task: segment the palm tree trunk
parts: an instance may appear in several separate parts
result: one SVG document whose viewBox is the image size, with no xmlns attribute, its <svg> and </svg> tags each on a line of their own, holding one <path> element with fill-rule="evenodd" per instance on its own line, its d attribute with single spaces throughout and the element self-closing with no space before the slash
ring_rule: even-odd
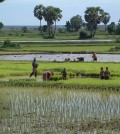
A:
<svg viewBox="0 0 120 134">
<path fill-rule="evenodd" d="M 54 35 L 55 37 L 56 31 L 56 20 L 55 23 Z"/>
<path fill-rule="evenodd" d="M 41 24 L 41 19 L 40 22 L 40 31 L 42 31 Z"/>
</svg>

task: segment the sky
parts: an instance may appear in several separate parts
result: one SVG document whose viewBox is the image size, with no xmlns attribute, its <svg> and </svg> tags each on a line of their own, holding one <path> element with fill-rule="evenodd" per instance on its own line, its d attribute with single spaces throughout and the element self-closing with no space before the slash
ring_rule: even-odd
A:
<svg viewBox="0 0 120 134">
<path fill-rule="evenodd" d="M 12 25 L 28 26 L 32 26 L 34 25 L 39 26 L 39 20 L 35 17 L 33 12 L 36 5 L 40 5 L 41 4 L 46 7 L 48 6 L 52 6 L 60 8 L 62 11 L 62 15 L 63 15 L 62 19 L 58 22 L 57 21 L 57 25 L 65 25 L 67 20 L 68 22 L 73 16 L 80 15 L 84 21 L 84 13 L 88 6 L 89 7 L 97 7 L 97 6 L 101 7 L 104 11 L 109 13 L 111 17 L 110 22 L 108 23 L 115 22 L 117 25 L 119 18 L 120 20 L 120 0 L 5 0 L 4 2 L 0 3 L 0 22 L 1 22 L 5 25 L 3 26 Z M 42 21 L 42 25 L 46 25 L 46 21 Z"/>
</svg>

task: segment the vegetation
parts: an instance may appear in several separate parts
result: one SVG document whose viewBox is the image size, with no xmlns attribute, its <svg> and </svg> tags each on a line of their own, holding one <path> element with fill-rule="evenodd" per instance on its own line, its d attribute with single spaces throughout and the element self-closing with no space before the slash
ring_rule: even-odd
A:
<svg viewBox="0 0 120 134">
<path fill-rule="evenodd" d="M 43 18 L 43 12 L 45 7 L 42 5 L 36 5 L 34 9 L 34 16 L 38 18 L 40 21 L 40 32 L 41 30 L 41 22 Z"/>
<path fill-rule="evenodd" d="M 14 43 L 11 41 L 10 40 L 11 44 L 15 44 L 13 45 L 8 45 L 8 47 L 5 47 L 4 43 L 1 43 L 0 48 L 1 55 L 2 54 L 10 54 L 14 53 L 12 54 L 23 53 L 21 54 L 26 53 L 85 53 L 83 54 L 88 53 L 92 53 L 94 51 L 97 53 L 118 53 L 119 55 L 120 51 L 120 48 L 119 50 L 120 44 L 118 39 L 118 43 L 116 42 L 100 43 L 94 42 L 96 43 L 90 43 L 68 42 L 56 43 L 58 42 L 52 43 L 43 43 L 45 42 L 39 43 Z M 5 43 L 7 41 L 6 39 Z"/>
<path fill-rule="evenodd" d="M 47 33 L 44 33 L 44 36 L 48 38 L 53 38 L 55 36 L 56 28 L 56 21 L 60 21 L 61 17 L 62 19 L 62 15 L 61 12 L 63 11 L 58 8 L 51 6 L 45 7 L 42 5 L 37 5 L 34 9 L 34 16 L 38 18 L 40 21 L 40 31 L 43 32 L 41 26 L 41 21 L 44 17 L 44 19 L 47 23 L 47 29 L 48 27 L 47 31 L 48 30 L 48 35 L 46 35 Z M 53 31 L 51 26 L 55 23 L 55 27 L 54 31 Z"/>
<path fill-rule="evenodd" d="M 6 0 L 0 0 L 0 3 L 4 1 Z"/>
<path fill-rule="evenodd" d="M 2 132 L 0 133 L 37 133 L 35 134 L 44 133 L 60 133 L 64 134 L 69 133 L 95 133 L 93 132 L 100 133 L 119 133 L 119 125 L 120 127 L 119 115 L 120 111 L 119 106 L 120 100 L 119 93 L 120 91 L 104 90 L 99 90 L 95 91 L 94 89 L 86 90 L 85 88 L 80 90 L 75 89 L 71 85 L 71 89 L 64 90 L 65 88 L 58 87 L 56 88 L 49 88 L 46 86 L 39 88 L 38 87 L 34 88 L 29 86 L 29 87 L 16 88 L 10 87 L 1 87 L 0 90 L 0 121 Z"/>
<path fill-rule="evenodd" d="M 2 45 L 1 48 L 7 48 L 7 49 L 11 48 L 15 49 L 16 48 L 20 48 L 20 45 L 17 43 L 12 43 L 8 40 L 4 41 L 3 47 Z"/>
<path fill-rule="evenodd" d="M 82 85 L 87 86 L 94 86 L 94 87 L 98 86 L 105 87 L 103 86 L 111 87 L 111 86 L 115 87 L 120 87 L 119 83 L 120 77 L 120 72 L 119 67 L 120 69 L 120 64 L 118 63 L 88 63 L 90 62 L 86 63 L 82 62 L 81 63 L 67 62 L 62 63 L 48 62 L 38 62 L 38 63 L 40 66 L 40 68 L 38 68 L 38 76 L 43 74 L 42 73 L 46 70 L 49 70 L 53 72 L 54 72 L 54 76 L 50 79 L 52 80 L 51 82 L 55 83 L 56 81 L 61 83 L 64 84 Z M 23 76 L 23 80 L 25 75 L 29 76 L 30 73 L 32 68 L 31 67 L 31 62 L 23 61 L 1 61 L 0 68 L 0 77 L 8 77 L 9 79 L 9 76 Z M 99 79 L 99 73 L 101 66 L 104 68 L 107 66 L 109 67 L 111 73 L 111 77 L 110 80 L 107 81 L 103 80 L 103 81 Z M 68 75 L 67 76 L 68 79 L 65 81 L 61 80 L 62 78 L 62 71 L 64 67 L 66 67 Z M 40 80 L 42 83 L 42 79 L 38 77 L 40 83 Z M 19 77 L 15 79 L 18 79 L 19 81 Z M 48 84 L 49 86 L 49 82 L 45 84 Z M 29 79 L 31 78 L 26 77 Z M 25 80 L 28 81 L 29 83 L 29 80 Z M 11 77 L 10 79 L 12 79 Z"/>
<path fill-rule="evenodd" d="M 105 31 L 107 30 L 106 27 L 107 29 L 107 24 L 110 20 L 110 16 L 109 13 L 105 12 L 103 13 L 102 22 L 104 23 L 105 27 Z"/>
<path fill-rule="evenodd" d="M 65 134 L 70 133 L 74 134 L 81 133 L 119 133 L 120 129 L 120 110 L 119 106 L 120 102 L 120 63 L 86 62 L 56 62 L 58 61 L 50 62 L 38 61 L 39 66 L 38 69 L 38 78 L 30 78 L 29 76 L 32 70 L 31 61 L 9 61 L 1 60 L 0 65 L 0 133 L 10 134 L 14 133 L 23 134 L 33 133 L 37 134 L 42 133 L 52 133 L 50 134 L 59 133 Z M 89 7 L 85 12 L 85 17 L 87 25 L 84 22 L 90 32 L 90 37 L 87 33 L 87 29 L 79 30 L 83 24 L 82 19 L 80 15 L 74 16 L 68 21 L 66 23 L 66 28 L 60 28 L 56 29 L 56 22 L 62 18 L 61 9 L 51 6 L 45 7 L 42 5 L 37 5 L 34 9 L 34 16 L 41 21 L 39 29 L 41 32 L 35 29 L 33 30 L 27 29 L 27 27 L 23 27 L 19 30 L 1 31 L 0 36 L 0 54 L 7 54 L 20 53 L 21 55 L 24 53 L 70 53 L 91 53 L 94 51 L 98 53 L 120 53 L 120 23 L 116 26 L 113 22 L 107 27 L 110 17 L 109 13 L 104 12 L 100 7 Z M 106 43 L 104 42 L 100 43 L 96 42 L 86 43 L 72 42 L 47 42 L 33 43 L 32 40 L 42 40 L 45 38 L 56 38 L 56 40 L 68 40 L 87 39 L 91 37 L 94 39 L 114 39 L 114 41 Z M 99 77 L 100 68 L 109 67 L 110 73 L 110 80 L 101 80 Z M 44 81 L 42 79 L 42 73 L 47 70 L 54 72 L 54 76 L 51 77 L 50 80 Z M 97 30 L 97 25 L 102 21 L 105 25 L 105 30 Z M 67 79 L 63 80 L 62 74 L 63 68 L 67 68 Z M 41 27 L 41 22 L 43 18 L 48 23 L 45 26 Z M 14 43 L 14 39 L 18 41 L 31 40 L 31 42 Z M 4 26 L 0 23 L 0 29 Z M 0 0 L 1 3 L 5 0 Z M 52 27 L 54 23 L 55 27 Z M 106 26 L 108 33 L 106 31 Z"/>
<path fill-rule="evenodd" d="M 99 7 L 88 7 L 86 11 L 85 12 L 85 20 L 87 23 L 87 27 L 90 32 L 90 36 L 91 38 L 95 36 L 97 28 L 97 25 L 101 23 L 102 21 L 105 25 L 106 24 L 109 22 L 109 18 L 110 18 L 108 14 L 109 13 L 104 12 L 104 10 Z"/>
<path fill-rule="evenodd" d="M 2 22 L 0 22 L 0 28 L 1 30 L 4 26 Z"/>
<path fill-rule="evenodd" d="M 72 31 L 78 31 L 81 27 L 83 23 L 82 17 L 79 15 L 75 15 L 77 16 L 73 16 L 70 20 L 71 26 Z"/>
</svg>

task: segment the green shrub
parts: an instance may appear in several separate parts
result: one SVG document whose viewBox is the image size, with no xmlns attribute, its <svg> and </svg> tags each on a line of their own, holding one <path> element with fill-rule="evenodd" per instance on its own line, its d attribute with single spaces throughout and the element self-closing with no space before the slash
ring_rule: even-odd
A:
<svg viewBox="0 0 120 134">
<path fill-rule="evenodd" d="M 89 37 L 87 32 L 85 31 L 80 31 L 79 38 L 82 39 L 88 39 Z"/>
<path fill-rule="evenodd" d="M 2 48 L 20 48 L 20 45 L 17 43 L 11 43 L 10 40 L 5 40 L 3 45 Z"/>
<path fill-rule="evenodd" d="M 116 43 L 120 43 L 120 39 L 118 39 L 120 38 L 116 39 Z"/>
<path fill-rule="evenodd" d="M 111 52 L 116 51 L 120 51 L 120 46 L 116 46 L 116 47 L 110 49 L 109 51 Z"/>
<path fill-rule="evenodd" d="M 3 47 L 5 48 L 10 46 L 10 40 L 5 40 L 4 43 Z"/>
</svg>

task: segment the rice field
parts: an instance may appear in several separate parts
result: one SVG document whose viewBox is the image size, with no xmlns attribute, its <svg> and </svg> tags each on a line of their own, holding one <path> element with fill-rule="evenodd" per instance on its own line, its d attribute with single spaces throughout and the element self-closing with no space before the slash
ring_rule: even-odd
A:
<svg viewBox="0 0 120 134">
<path fill-rule="evenodd" d="M 66 90 L 59 87 L 57 88 L 48 88 L 42 87 L 36 88 L 28 87 L 30 88 L 22 87 L 24 88 L 16 87 L 18 88 L 10 87 L 1 87 L 0 90 L 0 133 L 5 134 L 101 134 L 119 134 L 120 130 L 120 90 L 118 91 L 99 90 L 91 89 L 89 91 L 86 89 L 68 89 Z"/>
</svg>

